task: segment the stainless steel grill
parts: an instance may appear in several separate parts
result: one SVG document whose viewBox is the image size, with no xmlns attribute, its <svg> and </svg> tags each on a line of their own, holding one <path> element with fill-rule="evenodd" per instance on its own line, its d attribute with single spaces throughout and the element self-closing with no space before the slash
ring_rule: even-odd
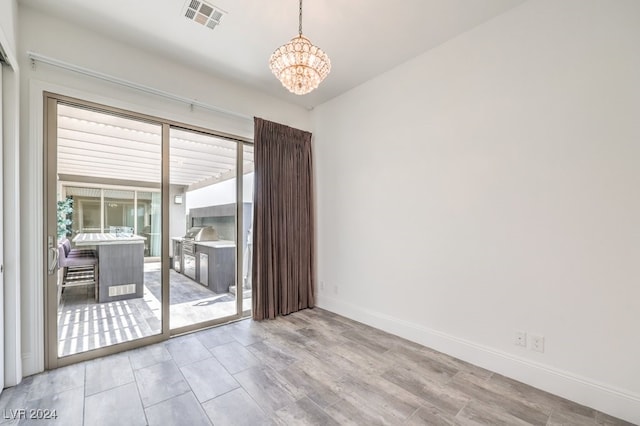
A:
<svg viewBox="0 0 640 426">
<path fill-rule="evenodd" d="M 220 240 L 217 231 L 212 226 L 206 226 L 204 227 L 193 227 L 189 229 L 183 238 L 182 245 L 183 273 L 194 280 L 196 279 L 196 256 L 194 244 L 195 242 L 206 241 L 213 241 Z"/>
<path fill-rule="evenodd" d="M 211 226 L 206 226 L 204 227 L 193 227 L 189 229 L 183 238 L 184 240 L 201 241 L 215 241 L 219 240 L 218 234 L 215 228 Z"/>
<path fill-rule="evenodd" d="M 182 249 L 183 255 L 194 255 L 194 244 L 193 240 L 184 240 L 182 244 Z"/>
</svg>

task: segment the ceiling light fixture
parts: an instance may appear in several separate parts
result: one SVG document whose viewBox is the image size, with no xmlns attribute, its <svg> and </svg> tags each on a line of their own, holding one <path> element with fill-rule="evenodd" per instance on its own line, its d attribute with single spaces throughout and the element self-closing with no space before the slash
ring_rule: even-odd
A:
<svg viewBox="0 0 640 426">
<path fill-rule="evenodd" d="M 302 35 L 302 0 L 299 0 L 299 34 L 290 41 L 276 49 L 269 59 L 269 65 L 272 72 L 290 92 L 300 95 L 306 94 L 317 88 L 318 86 L 330 72 L 331 66 L 330 60 L 324 51 L 310 42 L 311 41 Z"/>
</svg>

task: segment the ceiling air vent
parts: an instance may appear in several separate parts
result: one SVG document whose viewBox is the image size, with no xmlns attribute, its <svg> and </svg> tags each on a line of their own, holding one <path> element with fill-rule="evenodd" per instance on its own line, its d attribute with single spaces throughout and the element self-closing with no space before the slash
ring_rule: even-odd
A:
<svg viewBox="0 0 640 426">
<path fill-rule="evenodd" d="M 186 18 L 204 26 L 208 28 L 213 29 L 220 24 L 220 20 L 226 12 L 218 7 L 216 6 L 201 0 L 187 0 L 184 9 L 183 13 Z"/>
</svg>

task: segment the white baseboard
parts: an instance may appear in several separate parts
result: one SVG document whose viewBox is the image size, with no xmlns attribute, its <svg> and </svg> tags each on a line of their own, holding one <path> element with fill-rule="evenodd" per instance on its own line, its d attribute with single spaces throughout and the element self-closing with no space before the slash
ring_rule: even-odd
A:
<svg viewBox="0 0 640 426">
<path fill-rule="evenodd" d="M 447 354 L 462 360 L 498 373 L 537 388 L 636 424 L 640 424 L 640 396 L 572 373 L 526 359 L 407 321 L 383 314 L 326 296 L 318 295 L 317 303 L 318 307 L 366 324 Z"/>
</svg>

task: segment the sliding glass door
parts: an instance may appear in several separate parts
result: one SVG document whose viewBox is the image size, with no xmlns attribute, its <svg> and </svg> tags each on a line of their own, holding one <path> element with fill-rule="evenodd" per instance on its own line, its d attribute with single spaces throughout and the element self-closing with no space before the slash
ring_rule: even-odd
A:
<svg viewBox="0 0 640 426">
<path fill-rule="evenodd" d="M 170 225 L 170 235 L 172 243 L 171 256 L 182 260 L 170 270 L 170 327 L 178 332 L 185 331 L 205 325 L 210 325 L 238 315 L 238 308 L 236 287 L 237 275 L 237 195 L 239 187 L 237 180 L 238 143 L 206 133 L 172 126 L 170 133 L 170 163 L 171 193 L 176 193 L 171 210 L 178 217 Z"/>
<path fill-rule="evenodd" d="M 233 320 L 249 313 L 251 286 L 250 276 L 253 150 L 252 145 L 203 129 L 49 93 L 45 96 L 46 258 L 47 369 L 167 339 L 172 335 Z"/>
<path fill-rule="evenodd" d="M 162 197 L 162 124 L 145 117 L 48 96 L 46 100 L 47 197 L 47 305 L 49 322 L 48 334 L 49 366 L 55 366 L 90 352 L 101 353 L 111 346 L 120 345 L 122 349 L 135 346 L 137 341 L 151 341 L 163 335 L 162 295 L 149 291 L 157 277 L 148 273 L 148 260 L 153 239 L 144 235 L 138 224 L 161 222 L 160 202 Z M 155 210 L 150 194 L 156 194 L 159 202 Z M 145 212 L 141 221 L 138 212 Z"/>
</svg>

